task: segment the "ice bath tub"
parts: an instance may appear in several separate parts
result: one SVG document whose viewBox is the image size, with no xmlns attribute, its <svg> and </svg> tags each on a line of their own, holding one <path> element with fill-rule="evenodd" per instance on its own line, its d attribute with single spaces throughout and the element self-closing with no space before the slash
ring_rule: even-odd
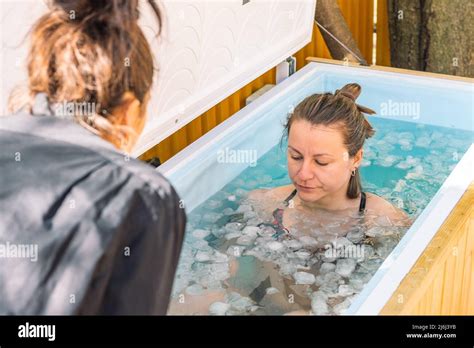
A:
<svg viewBox="0 0 474 348">
<path fill-rule="evenodd" d="M 309 94 L 335 90 L 350 82 L 358 82 L 363 89 L 359 103 L 370 107 L 376 111 L 377 122 L 396 120 L 409 122 L 414 124 L 441 127 L 473 133 L 472 100 L 473 87 L 471 83 L 427 76 L 423 77 L 400 73 L 363 68 L 338 66 L 312 62 L 292 76 L 215 128 L 158 168 L 173 184 L 184 201 L 188 214 L 244 171 L 253 162 L 248 160 L 243 163 L 222 163 L 217 155 L 226 149 L 253 149 L 259 159 L 281 141 L 283 123 L 290 109 Z M 416 213 L 416 219 L 404 236 L 349 307 L 346 314 L 378 314 L 427 245 L 473 179 L 474 151 L 471 134 L 469 144 L 454 160 L 450 174 L 420 212 Z M 391 167 L 387 166 L 388 174 Z"/>
</svg>

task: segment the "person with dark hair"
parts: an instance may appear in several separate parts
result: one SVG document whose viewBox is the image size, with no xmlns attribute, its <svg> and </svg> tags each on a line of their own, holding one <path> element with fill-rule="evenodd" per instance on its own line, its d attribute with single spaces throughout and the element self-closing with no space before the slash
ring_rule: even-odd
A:
<svg viewBox="0 0 474 348">
<path fill-rule="evenodd" d="M 13 92 L 9 104 L 13 114 L 1 118 L 0 133 L 0 314 L 28 315 L 43 314 L 166 314 L 185 229 L 186 217 L 182 203 L 170 183 L 151 166 L 128 156 L 144 126 L 154 69 L 151 49 L 137 22 L 139 17 L 138 0 L 54 0 L 49 3 L 50 10 L 36 22 L 31 32 L 31 47 L 28 58 L 28 89 Z M 159 7 L 150 0 L 150 4 L 161 28 L 161 13 Z"/>
<path fill-rule="evenodd" d="M 339 252 L 341 259 L 352 258 L 354 268 L 357 261 L 371 258 L 375 252 L 373 246 L 385 245 L 385 250 L 392 249 L 411 222 L 407 214 L 377 195 L 363 191 L 359 170 L 362 162 L 364 141 L 376 132 L 363 114 L 374 114 L 372 110 L 355 103 L 362 89 L 358 84 L 352 83 L 333 93 L 313 94 L 302 100 L 288 117 L 283 136 L 288 138 L 287 161 L 291 185 L 267 189 L 261 189 L 250 192 L 246 200 L 253 206 L 259 220 L 261 244 L 245 244 L 245 255 L 231 256 L 229 263 L 230 278 L 226 280 L 226 288 L 212 290 L 186 297 L 185 306 L 175 298 L 170 305 L 170 314 L 205 313 L 225 305 L 226 298 L 237 292 L 257 303 L 256 312 L 262 311 L 266 314 L 334 314 L 334 306 L 342 304 L 339 299 L 327 297 L 338 291 L 340 283 L 334 283 L 334 279 L 342 279 L 341 275 L 335 272 Z M 220 252 L 225 253 L 239 241 L 227 239 L 217 244 Z M 316 299 L 312 298 L 313 289 L 308 285 L 316 282 L 316 278 L 325 291 L 317 292 Z M 301 270 L 309 279 L 308 283 L 295 281 L 294 276 Z M 361 291 L 351 288 L 348 296 Z M 253 275 L 242 281 L 242 275 L 251 273 Z M 372 233 L 365 233 L 373 227 Z M 342 266 L 340 272 L 345 274 Z M 293 264 L 294 259 L 298 265 Z"/>
<path fill-rule="evenodd" d="M 375 114 L 373 110 L 355 103 L 362 90 L 359 84 L 351 83 L 333 93 L 313 94 L 298 104 L 288 118 L 285 127 L 285 132 L 288 139 L 287 159 L 288 163 L 288 174 L 293 184 L 276 188 L 255 190 L 249 194 L 249 200 L 266 215 L 271 215 L 273 222 L 269 224 L 277 230 L 276 237 L 291 235 L 291 227 L 300 234 L 311 234 L 320 241 L 320 247 L 340 236 L 344 236 L 362 222 L 367 228 L 376 217 L 384 216 L 387 223 L 399 226 L 408 226 L 411 222 L 406 213 L 377 195 L 363 191 L 359 171 L 363 156 L 364 141 L 376 133 L 363 114 Z M 279 207 L 274 210 L 274 202 L 278 202 Z"/>
</svg>

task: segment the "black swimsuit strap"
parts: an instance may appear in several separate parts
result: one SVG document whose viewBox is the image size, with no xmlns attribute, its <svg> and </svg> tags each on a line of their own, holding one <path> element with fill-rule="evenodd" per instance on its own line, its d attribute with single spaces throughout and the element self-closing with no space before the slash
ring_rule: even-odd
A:
<svg viewBox="0 0 474 348">
<path fill-rule="evenodd" d="M 288 205 L 290 200 L 296 195 L 297 191 L 296 188 L 284 201 L 285 205 Z"/>
<path fill-rule="evenodd" d="M 366 203 L 366 194 L 365 192 L 361 192 L 361 197 L 359 209 L 359 213 L 363 213 L 365 211 Z"/>
</svg>

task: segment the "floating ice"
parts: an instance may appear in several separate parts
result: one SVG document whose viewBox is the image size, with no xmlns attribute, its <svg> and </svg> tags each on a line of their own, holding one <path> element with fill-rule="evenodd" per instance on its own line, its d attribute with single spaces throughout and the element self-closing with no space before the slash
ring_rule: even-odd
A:
<svg viewBox="0 0 474 348">
<path fill-rule="evenodd" d="M 250 310 L 252 306 L 254 306 L 255 302 L 250 299 L 251 298 L 241 296 L 239 293 L 235 292 L 231 292 L 231 293 L 225 295 L 226 300 L 231 307 L 233 309 L 239 312 L 246 312 Z"/>
<path fill-rule="evenodd" d="M 247 191 L 243 189 L 239 188 L 235 190 L 235 195 L 238 196 L 243 197 L 241 196 L 246 196 L 248 192 L 249 191 Z"/>
<path fill-rule="evenodd" d="M 263 175 L 263 177 L 262 175 L 258 181 L 259 184 L 263 185 L 271 183 L 273 180 L 271 176 L 269 175 Z"/>
<path fill-rule="evenodd" d="M 402 179 L 399 179 L 394 189 L 395 192 L 401 192 L 404 188 L 405 186 L 406 188 L 406 181 Z"/>
<path fill-rule="evenodd" d="M 228 255 L 238 257 L 240 257 L 245 249 L 245 247 L 243 246 L 233 245 L 235 246 L 229 246 L 229 247 L 226 252 L 227 254 Z"/>
<path fill-rule="evenodd" d="M 222 202 L 217 200 L 209 200 L 205 202 L 207 209 L 215 209 L 220 207 L 221 205 L 222 207 Z"/>
<path fill-rule="evenodd" d="M 365 235 L 362 229 L 358 228 L 355 229 L 350 231 L 346 236 L 346 237 L 350 242 L 355 243 L 359 243 L 364 239 Z"/>
<path fill-rule="evenodd" d="M 244 220 L 247 220 L 252 219 L 257 217 L 257 216 L 256 212 L 252 211 L 247 211 L 249 212 L 245 212 L 243 215 Z"/>
<path fill-rule="evenodd" d="M 243 204 L 239 206 L 237 210 L 238 213 L 242 213 L 249 212 L 253 210 L 251 206 L 252 205 Z"/>
<path fill-rule="evenodd" d="M 303 247 L 303 244 L 298 241 L 294 239 L 289 239 L 291 240 L 287 240 L 283 241 L 284 244 L 288 249 L 293 250 L 297 250 Z"/>
<path fill-rule="evenodd" d="M 225 235 L 225 239 L 228 240 L 229 240 L 240 237 L 241 235 L 240 231 L 236 231 L 234 232 L 230 232 Z"/>
<path fill-rule="evenodd" d="M 328 263 L 326 262 L 322 264 L 319 271 L 320 271 L 320 274 L 326 274 L 326 273 L 335 271 L 336 267 L 337 266 L 333 263 Z"/>
<path fill-rule="evenodd" d="M 369 272 L 373 272 L 377 271 L 380 266 L 383 262 L 383 260 L 379 259 L 370 259 L 360 263 L 358 264 L 364 269 Z"/>
<path fill-rule="evenodd" d="M 316 291 L 318 292 L 314 292 L 311 296 L 311 309 L 313 314 L 318 315 L 324 315 L 329 314 L 329 308 L 327 304 L 327 295 L 325 294 L 321 291 Z"/>
<path fill-rule="evenodd" d="M 378 164 L 384 167 L 390 167 L 394 165 L 394 164 L 398 159 L 398 157 L 392 155 L 388 155 L 386 156 L 380 157 L 376 164 Z"/>
<path fill-rule="evenodd" d="M 397 244 L 399 242 L 395 238 L 388 236 L 384 237 L 380 237 L 375 245 L 375 251 L 378 255 L 384 259 L 389 255 Z"/>
<path fill-rule="evenodd" d="M 416 165 L 420 162 L 418 158 L 414 158 L 413 156 L 408 155 L 405 161 L 401 161 L 395 166 L 398 168 L 403 169 L 407 169 L 415 166 Z"/>
<path fill-rule="evenodd" d="M 261 221 L 258 217 L 254 217 L 254 218 L 249 219 L 246 224 L 248 225 L 246 226 L 258 226 L 261 222 Z"/>
<path fill-rule="evenodd" d="M 336 264 L 336 268 L 335 272 L 340 275 L 344 277 L 349 277 L 355 269 L 357 263 L 356 260 L 352 259 L 339 259 Z"/>
<path fill-rule="evenodd" d="M 383 227 L 377 226 L 375 226 L 365 231 L 365 235 L 369 237 L 377 237 L 385 235 L 387 233 L 387 229 Z"/>
<path fill-rule="evenodd" d="M 274 241 L 267 244 L 268 249 L 272 250 L 273 251 L 277 251 L 281 250 L 284 246 L 281 242 Z"/>
<path fill-rule="evenodd" d="M 202 218 L 205 221 L 211 223 L 215 223 L 222 215 L 218 213 L 214 212 L 207 212 L 209 213 L 205 213 Z"/>
<path fill-rule="evenodd" d="M 387 227 L 392 226 L 393 226 L 393 224 L 390 219 L 386 216 L 379 216 L 373 220 L 379 226 Z"/>
<path fill-rule="evenodd" d="M 406 174 L 405 178 L 408 179 L 418 179 L 422 177 L 423 177 L 423 175 L 424 169 L 422 165 L 417 165 L 414 169 L 414 170 Z"/>
<path fill-rule="evenodd" d="M 310 236 L 301 236 L 299 239 L 298 237 L 299 241 L 304 245 L 302 246 L 313 248 L 313 247 L 317 247 L 319 245 L 318 241 L 314 238 Z"/>
<path fill-rule="evenodd" d="M 280 266 L 280 274 L 284 276 L 288 276 L 294 274 L 297 270 L 297 266 L 291 263 L 285 263 Z"/>
<path fill-rule="evenodd" d="M 362 262 L 371 258 L 374 256 L 375 252 L 374 248 L 372 246 L 365 244 L 364 244 L 360 246 L 362 255 L 357 259 L 357 262 Z"/>
<path fill-rule="evenodd" d="M 417 137 L 416 141 L 415 142 L 415 146 L 425 148 L 429 148 L 431 143 L 431 141 L 430 137 L 424 136 L 420 136 L 422 137 Z"/>
<path fill-rule="evenodd" d="M 408 139 L 400 139 L 399 142 L 400 148 L 405 151 L 411 151 L 413 147 L 411 141 Z"/>
<path fill-rule="evenodd" d="M 344 237 L 340 237 L 336 239 L 333 244 L 334 247 L 337 248 L 343 247 L 344 248 L 353 247 L 354 245 L 353 243 L 346 238 Z"/>
<path fill-rule="evenodd" d="M 306 272 L 297 272 L 293 274 L 296 284 L 303 284 L 310 285 L 314 283 L 315 281 L 315 277 L 313 274 Z"/>
<path fill-rule="evenodd" d="M 258 233 L 260 236 L 265 237 L 270 237 L 274 235 L 276 231 L 272 227 L 268 226 L 263 226 Z"/>
<path fill-rule="evenodd" d="M 349 296 L 357 292 L 352 287 L 352 286 L 345 284 L 343 284 L 339 286 L 338 290 L 338 294 L 339 296 L 344 297 Z"/>
<path fill-rule="evenodd" d="M 226 208 L 221 212 L 226 216 L 227 216 L 235 214 L 235 212 L 232 208 L 228 207 Z"/>
<path fill-rule="evenodd" d="M 225 315 L 226 313 L 230 308 L 231 307 L 230 304 L 225 303 L 221 302 L 213 302 L 209 307 L 209 314 L 214 315 Z"/>
<path fill-rule="evenodd" d="M 271 287 L 266 289 L 266 294 L 268 295 L 272 295 L 280 292 L 277 288 Z"/>
<path fill-rule="evenodd" d="M 302 260 L 306 260 L 310 258 L 311 257 L 311 253 L 309 251 L 303 250 L 299 250 L 295 252 L 294 253 L 298 258 Z"/>
<path fill-rule="evenodd" d="M 209 235 L 210 233 L 210 231 L 201 229 L 197 229 L 192 232 L 192 236 L 199 239 L 203 239 Z"/>
<path fill-rule="evenodd" d="M 248 236 L 253 237 L 257 237 L 258 233 L 260 230 L 260 228 L 255 226 L 247 226 L 242 230 L 242 234 Z"/>
<path fill-rule="evenodd" d="M 200 239 L 193 242 L 192 247 L 193 249 L 203 251 L 209 251 L 213 249 L 208 245 L 207 241 Z"/>
<path fill-rule="evenodd" d="M 209 253 L 201 251 L 198 251 L 195 256 L 195 260 L 199 262 L 205 262 L 210 261 L 211 257 Z"/>
<path fill-rule="evenodd" d="M 185 290 L 186 294 L 191 295 L 198 295 L 202 294 L 203 290 L 203 287 L 199 284 L 194 284 L 190 286 L 188 286 Z"/>
<path fill-rule="evenodd" d="M 242 223 L 238 222 L 229 222 L 231 223 L 227 223 L 224 228 L 225 228 L 226 231 L 231 232 L 236 232 L 240 231 L 243 227 L 244 226 Z"/>
<path fill-rule="evenodd" d="M 343 314 L 344 314 L 346 310 L 350 307 L 351 303 L 351 300 L 348 298 L 342 302 L 334 306 L 333 309 L 334 313 L 338 315 Z"/>
<path fill-rule="evenodd" d="M 254 242 L 256 237 L 248 235 L 241 235 L 236 241 L 237 244 L 247 246 L 252 245 Z"/>
</svg>

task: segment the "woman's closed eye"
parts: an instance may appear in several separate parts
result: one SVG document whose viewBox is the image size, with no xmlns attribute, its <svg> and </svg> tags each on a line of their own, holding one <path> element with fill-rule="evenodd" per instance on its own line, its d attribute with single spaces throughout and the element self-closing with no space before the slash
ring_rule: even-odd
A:
<svg viewBox="0 0 474 348">
<path fill-rule="evenodd" d="M 317 160 L 315 160 L 316 163 L 321 166 L 325 166 L 329 164 L 328 163 L 324 163 Z M 300 160 L 303 158 L 301 157 L 296 157 L 292 156 L 290 157 L 294 160 Z"/>
</svg>

